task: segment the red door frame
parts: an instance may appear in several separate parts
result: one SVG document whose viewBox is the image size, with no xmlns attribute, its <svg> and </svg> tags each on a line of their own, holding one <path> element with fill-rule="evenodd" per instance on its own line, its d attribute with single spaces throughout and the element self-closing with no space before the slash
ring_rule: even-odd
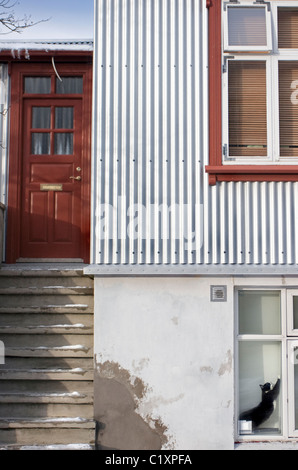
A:
<svg viewBox="0 0 298 470">
<path fill-rule="evenodd" d="M 11 62 L 10 66 L 11 82 L 10 132 L 8 201 L 7 216 L 7 230 L 6 263 L 14 263 L 20 258 L 21 232 L 22 162 L 23 132 L 23 119 L 24 97 L 29 98 L 33 95 L 23 95 L 23 88 L 24 76 L 38 76 L 49 75 L 53 76 L 55 72 L 48 54 L 47 58 L 35 56 L 33 62 Z M 70 76 L 82 75 L 84 83 L 84 95 L 62 95 L 61 98 L 82 99 L 82 122 L 83 126 L 82 137 L 82 172 L 84 176 L 84 183 L 82 189 L 82 213 L 81 228 L 82 232 L 81 251 L 81 257 L 85 263 L 89 263 L 90 255 L 90 218 L 91 164 L 92 88 L 92 53 L 84 54 L 82 61 L 76 62 L 73 52 L 68 55 L 58 54 L 56 64 L 59 73 Z M 34 95 L 36 97 L 56 99 L 58 95 L 52 93 L 48 95 Z"/>
</svg>

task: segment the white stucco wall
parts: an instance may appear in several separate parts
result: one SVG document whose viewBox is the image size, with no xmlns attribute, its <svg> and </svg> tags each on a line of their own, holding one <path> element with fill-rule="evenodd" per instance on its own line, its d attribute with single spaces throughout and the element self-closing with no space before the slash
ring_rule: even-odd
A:
<svg viewBox="0 0 298 470">
<path fill-rule="evenodd" d="M 131 384 L 137 379 L 144 385 L 145 393 L 136 400 L 136 411 L 152 428 L 157 421 L 163 425 L 165 439 L 163 449 L 234 449 L 233 420 L 234 408 L 233 345 L 233 291 L 232 278 L 227 279 L 203 278 L 95 278 L 95 356 L 98 368 L 107 371 L 103 364 L 117 364 L 117 370 L 122 370 L 129 374 Z M 223 285 L 227 285 L 227 302 L 210 302 L 210 285 Z M 110 366 L 110 374 L 104 376 L 117 379 Z M 95 391 L 95 409 L 100 400 Z M 116 443 L 109 442 L 110 447 L 118 448 Z M 109 423 L 103 423 L 108 430 Z"/>
</svg>

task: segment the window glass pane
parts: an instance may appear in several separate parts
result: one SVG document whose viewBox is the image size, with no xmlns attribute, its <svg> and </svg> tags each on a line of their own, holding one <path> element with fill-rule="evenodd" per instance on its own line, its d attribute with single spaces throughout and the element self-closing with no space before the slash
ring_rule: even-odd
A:
<svg viewBox="0 0 298 470">
<path fill-rule="evenodd" d="M 293 323 L 294 329 L 298 329 L 298 296 L 293 296 Z"/>
<path fill-rule="evenodd" d="M 32 94 L 47 94 L 51 93 L 51 77 L 25 77 L 25 81 L 24 85 L 25 93 Z"/>
<path fill-rule="evenodd" d="M 32 133 L 32 154 L 35 155 L 49 155 L 50 153 L 50 133 Z"/>
<path fill-rule="evenodd" d="M 294 348 L 294 393 L 295 411 L 295 430 L 298 430 L 298 348 L 296 348 L 298 347 Z"/>
<path fill-rule="evenodd" d="M 51 108 L 49 107 L 33 107 L 32 110 L 32 128 L 35 129 L 50 129 L 51 127 Z"/>
<path fill-rule="evenodd" d="M 56 107 L 55 110 L 55 128 L 58 129 L 73 129 L 73 108 L 71 107 Z"/>
<path fill-rule="evenodd" d="M 280 136 L 280 156 L 285 156 L 289 157 L 293 156 L 298 157 L 298 61 L 279 61 L 279 114 Z"/>
<path fill-rule="evenodd" d="M 228 42 L 229 46 L 267 46 L 266 23 L 266 13 L 265 8 L 241 7 L 236 7 L 228 6 Z"/>
<path fill-rule="evenodd" d="M 81 77 L 61 77 L 62 81 L 60 81 L 57 77 L 56 82 L 56 93 L 59 94 L 82 94 L 83 92 L 83 78 Z"/>
<path fill-rule="evenodd" d="M 55 134 L 55 149 L 54 151 L 56 155 L 72 155 L 73 153 L 73 134 L 71 133 L 58 133 L 60 134 Z"/>
<path fill-rule="evenodd" d="M 267 156 L 267 109 L 266 86 L 266 61 L 243 61 L 233 60 L 229 62 L 228 70 L 229 116 L 229 156 Z"/>
<path fill-rule="evenodd" d="M 287 9 L 283 8 L 278 8 L 278 48 L 298 48 L 298 9 L 288 8 Z"/>
<path fill-rule="evenodd" d="M 239 334 L 281 334 L 281 310 L 280 291 L 239 291 L 238 299 L 239 305 Z"/>
<path fill-rule="evenodd" d="M 239 417 L 238 426 L 239 434 L 280 434 L 282 421 L 281 416 L 282 412 L 281 399 L 281 382 L 279 378 L 281 375 L 281 343 L 270 341 L 241 341 L 239 344 Z"/>
</svg>

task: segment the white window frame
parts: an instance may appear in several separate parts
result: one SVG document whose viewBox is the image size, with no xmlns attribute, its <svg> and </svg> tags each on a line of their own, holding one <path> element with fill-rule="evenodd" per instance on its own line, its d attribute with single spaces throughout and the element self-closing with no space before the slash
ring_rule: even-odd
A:
<svg viewBox="0 0 298 470">
<path fill-rule="evenodd" d="M 272 38 L 271 21 L 270 8 L 268 8 L 268 4 L 259 4 L 253 3 L 246 1 L 241 2 L 239 5 L 232 2 L 224 2 L 223 4 L 224 12 L 223 16 L 224 28 L 224 52 L 250 52 L 252 51 L 257 52 L 268 52 L 272 50 Z M 261 9 L 265 10 L 266 36 L 267 41 L 265 46 L 241 46 L 229 45 L 228 40 L 228 12 L 229 8 L 244 8 L 244 7 L 248 8 Z"/>
<path fill-rule="evenodd" d="M 235 288 L 235 330 L 236 334 L 235 349 L 235 425 L 235 436 L 238 441 L 289 441 L 298 437 L 298 426 L 295 430 L 295 402 L 294 379 L 294 367 L 293 352 L 294 348 L 298 347 L 298 330 L 293 328 L 293 296 L 298 296 L 298 289 L 291 287 L 250 287 L 243 286 Z M 281 343 L 281 388 L 280 392 L 281 396 L 281 409 L 282 415 L 281 419 L 282 427 L 281 434 L 272 435 L 264 434 L 240 434 L 238 427 L 239 405 L 239 386 L 238 382 L 239 372 L 239 343 L 242 341 L 276 341 Z M 280 292 L 281 306 L 281 331 L 279 335 L 263 335 L 239 334 L 239 304 L 238 299 L 239 291 L 276 291 Z"/>
<path fill-rule="evenodd" d="M 241 55 L 237 55 L 237 58 L 226 58 L 224 66 L 225 70 L 223 74 L 222 87 L 223 85 L 223 110 L 227 110 L 224 114 L 223 119 L 224 153 L 224 163 L 230 163 L 234 164 L 238 162 L 244 164 L 251 164 L 252 162 L 262 164 L 272 164 L 270 157 L 273 153 L 273 135 L 274 137 L 273 127 L 271 121 L 271 117 L 275 111 L 274 101 L 270 97 L 272 93 L 272 82 L 271 78 L 272 74 L 271 70 L 272 64 L 270 57 L 261 55 Z M 228 105 L 229 101 L 228 90 L 228 72 L 229 62 L 233 60 L 242 61 L 260 61 L 266 63 L 266 77 L 267 99 L 267 156 L 256 156 L 252 157 L 242 156 L 229 156 L 229 122 Z"/>
<path fill-rule="evenodd" d="M 290 338 L 291 336 L 295 337 L 298 337 L 298 329 L 294 329 L 294 325 L 293 310 L 292 305 L 293 307 L 293 297 L 296 296 L 298 297 L 298 289 L 289 289 L 287 292 L 287 310 L 288 314 L 287 323 L 287 334 Z"/>
<path fill-rule="evenodd" d="M 288 339 L 288 349 L 287 353 L 288 357 L 288 384 L 289 390 L 294 390 L 294 365 L 295 361 L 294 356 L 294 348 L 298 348 L 298 338 L 296 339 Z M 288 398 L 288 419 L 289 433 L 289 437 L 298 438 L 298 429 L 295 429 L 295 397 L 294 393 L 289 393 Z"/>
<path fill-rule="evenodd" d="M 293 0 L 287 1 L 271 1 L 269 15 L 271 15 L 272 29 L 272 52 L 268 53 L 257 50 L 255 47 L 253 51 L 246 52 L 238 50 L 237 52 L 225 51 L 223 45 L 222 96 L 222 107 L 223 111 L 222 122 L 223 148 L 223 152 L 222 163 L 228 165 L 242 164 L 281 165 L 298 165 L 298 157 L 284 157 L 280 156 L 279 134 L 279 74 L 278 67 L 279 61 L 289 61 L 298 60 L 298 49 L 278 49 L 277 22 L 278 24 L 278 7 L 288 8 L 298 8 L 298 0 Z M 242 61 L 246 60 L 251 61 L 256 61 L 260 60 L 266 62 L 267 112 L 267 156 L 255 156 L 251 157 L 243 156 L 229 156 L 229 126 L 228 103 L 229 99 L 228 94 L 228 70 L 229 62 L 233 60 Z M 227 15 L 223 14 L 223 32 L 224 38 L 227 25 Z M 253 6 L 253 0 L 249 1 L 239 2 L 239 6 Z M 254 5 L 257 9 L 259 5 Z M 229 3 L 234 6 L 234 3 Z"/>
</svg>

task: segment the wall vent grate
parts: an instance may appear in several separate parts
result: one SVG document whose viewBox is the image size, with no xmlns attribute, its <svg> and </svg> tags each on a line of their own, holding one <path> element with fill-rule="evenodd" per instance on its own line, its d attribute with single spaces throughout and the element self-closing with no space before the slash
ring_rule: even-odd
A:
<svg viewBox="0 0 298 470">
<path fill-rule="evenodd" d="M 211 302 L 226 302 L 227 300 L 227 286 L 216 286 L 212 285 L 210 291 L 210 298 Z"/>
</svg>

